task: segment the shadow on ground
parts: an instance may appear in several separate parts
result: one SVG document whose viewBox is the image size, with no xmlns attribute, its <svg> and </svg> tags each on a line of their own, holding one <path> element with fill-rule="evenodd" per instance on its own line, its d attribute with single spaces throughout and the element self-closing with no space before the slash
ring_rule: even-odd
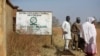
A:
<svg viewBox="0 0 100 56">
<path fill-rule="evenodd" d="M 56 54 L 58 55 L 56 56 L 63 56 L 61 55 L 68 56 L 75 56 L 71 51 L 67 50 L 62 51 L 58 50 L 57 50 Z"/>
</svg>

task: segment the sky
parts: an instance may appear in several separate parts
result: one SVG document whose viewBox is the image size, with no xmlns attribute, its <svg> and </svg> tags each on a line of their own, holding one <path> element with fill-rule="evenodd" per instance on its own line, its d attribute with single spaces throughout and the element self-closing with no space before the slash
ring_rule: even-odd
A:
<svg viewBox="0 0 100 56">
<path fill-rule="evenodd" d="M 52 11 L 53 12 L 53 16 L 55 16 L 58 20 L 59 18 L 60 23 L 62 23 L 65 19 L 66 16 L 70 16 L 71 18 L 71 22 L 74 22 L 76 19 L 76 17 L 80 17 L 82 22 L 86 22 L 85 21 L 87 17 L 95 16 L 98 21 L 100 20 L 100 0 L 9 0 L 13 3 L 12 4 L 16 6 L 16 5 L 20 7 L 19 8 L 25 11 Z"/>
</svg>

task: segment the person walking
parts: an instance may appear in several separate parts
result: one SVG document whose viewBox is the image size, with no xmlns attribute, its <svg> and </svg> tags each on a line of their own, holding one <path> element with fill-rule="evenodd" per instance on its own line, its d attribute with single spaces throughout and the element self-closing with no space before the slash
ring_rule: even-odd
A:
<svg viewBox="0 0 100 56">
<path fill-rule="evenodd" d="M 83 34 L 85 42 L 85 50 L 86 56 L 95 56 L 96 52 L 97 53 L 96 40 L 97 32 L 96 34 L 96 29 L 94 23 L 95 23 L 95 19 L 92 17 L 88 17 L 87 20 L 87 22 L 83 23 L 82 27 L 83 31 Z"/>
</svg>

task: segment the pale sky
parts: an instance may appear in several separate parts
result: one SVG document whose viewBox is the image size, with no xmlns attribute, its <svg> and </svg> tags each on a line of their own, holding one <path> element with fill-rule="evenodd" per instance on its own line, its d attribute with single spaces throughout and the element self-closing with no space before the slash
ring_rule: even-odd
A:
<svg viewBox="0 0 100 56">
<path fill-rule="evenodd" d="M 53 12 L 53 16 L 57 17 L 61 23 L 64 21 L 66 16 L 70 16 L 71 18 L 71 22 L 74 22 L 76 19 L 76 17 L 80 17 L 82 22 L 84 22 L 85 21 L 87 17 L 94 16 L 99 20 L 100 20 L 100 0 L 11 0 L 11 2 L 15 5 L 19 6 L 19 8 L 23 9 L 25 11 L 52 11 Z"/>
</svg>

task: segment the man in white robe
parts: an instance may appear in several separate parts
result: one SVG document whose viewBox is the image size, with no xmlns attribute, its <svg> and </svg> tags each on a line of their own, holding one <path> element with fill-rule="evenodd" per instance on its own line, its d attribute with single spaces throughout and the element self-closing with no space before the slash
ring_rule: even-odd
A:
<svg viewBox="0 0 100 56">
<path fill-rule="evenodd" d="M 94 56 L 95 53 L 97 53 L 96 44 L 96 33 L 97 35 L 96 30 L 94 23 L 95 19 L 92 17 L 88 17 L 87 22 L 83 23 L 82 27 L 83 31 L 83 36 L 86 44 L 85 49 L 85 53 L 86 51 L 87 56 L 92 55 L 90 56 Z"/>
<path fill-rule="evenodd" d="M 63 33 L 63 37 L 65 40 L 65 50 L 68 50 L 69 49 L 68 45 L 69 47 L 69 43 L 71 39 L 71 30 L 70 21 L 70 17 L 68 15 L 66 18 L 66 21 L 63 22 L 62 27 Z"/>
</svg>

